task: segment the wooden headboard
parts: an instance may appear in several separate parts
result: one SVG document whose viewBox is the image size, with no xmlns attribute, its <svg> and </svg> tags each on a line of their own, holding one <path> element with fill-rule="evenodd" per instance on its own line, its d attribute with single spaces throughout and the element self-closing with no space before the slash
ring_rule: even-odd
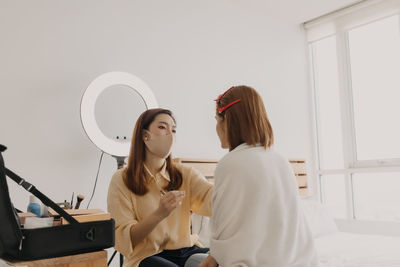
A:
<svg viewBox="0 0 400 267">
<path fill-rule="evenodd" d="M 212 182 L 214 177 L 214 174 L 218 161 L 213 159 L 202 159 L 180 158 L 176 158 L 175 161 L 179 163 L 191 166 L 195 168 L 201 172 L 206 178 Z M 306 165 L 305 160 L 301 159 L 290 159 L 289 161 L 294 171 L 298 184 L 299 190 L 299 194 L 302 196 L 308 195 Z"/>
</svg>

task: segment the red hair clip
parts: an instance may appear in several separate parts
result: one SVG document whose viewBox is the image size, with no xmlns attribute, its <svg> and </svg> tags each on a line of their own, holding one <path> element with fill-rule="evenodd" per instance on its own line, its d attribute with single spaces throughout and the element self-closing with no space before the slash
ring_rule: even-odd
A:
<svg viewBox="0 0 400 267">
<path fill-rule="evenodd" d="M 228 108 L 233 105 L 241 101 L 241 99 L 238 99 L 228 104 L 223 107 L 217 109 L 218 112 L 221 113 Z M 230 90 L 234 88 L 234 86 L 233 86 L 230 88 L 218 97 L 219 98 L 213 101 L 219 102 Z"/>
<path fill-rule="evenodd" d="M 241 99 L 238 99 L 228 104 L 223 107 L 217 109 L 219 113 L 221 113 L 228 108 L 233 105 L 241 101 Z"/>
<path fill-rule="evenodd" d="M 235 87 L 233 86 L 227 90 L 216 99 L 214 101 L 218 102 L 219 101 L 232 89 Z"/>
</svg>

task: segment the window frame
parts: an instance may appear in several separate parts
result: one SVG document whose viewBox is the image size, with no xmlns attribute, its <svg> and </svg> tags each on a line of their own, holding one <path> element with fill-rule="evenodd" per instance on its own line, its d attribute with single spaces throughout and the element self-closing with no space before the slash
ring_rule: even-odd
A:
<svg viewBox="0 0 400 267">
<path fill-rule="evenodd" d="M 357 149 L 355 129 L 353 97 L 351 78 L 351 73 L 349 41 L 348 31 L 381 20 L 394 15 L 400 15 L 400 2 L 396 0 L 367 0 L 323 16 L 303 24 L 307 35 L 310 70 L 312 106 L 312 115 L 314 139 L 314 155 L 315 164 L 313 172 L 318 178 L 318 188 L 320 200 L 324 199 L 322 179 L 324 175 L 340 174 L 345 176 L 346 215 L 347 213 L 347 219 L 357 219 L 355 209 L 353 183 L 353 175 L 359 173 L 392 172 L 396 172 L 400 171 L 400 158 L 388 159 L 361 160 L 357 159 Z M 321 168 L 320 120 L 319 116 L 318 89 L 316 86 L 315 67 L 314 60 L 315 56 L 312 44 L 318 41 L 332 36 L 336 35 L 336 52 L 338 68 L 339 99 L 341 114 L 340 114 L 342 130 L 343 169 L 325 169 Z M 400 16 L 399 18 L 399 30 L 400 28 Z"/>
</svg>

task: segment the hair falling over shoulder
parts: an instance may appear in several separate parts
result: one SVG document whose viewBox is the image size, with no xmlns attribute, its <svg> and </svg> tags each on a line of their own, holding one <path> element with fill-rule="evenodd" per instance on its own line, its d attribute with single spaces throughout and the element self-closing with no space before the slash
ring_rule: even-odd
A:
<svg viewBox="0 0 400 267">
<path fill-rule="evenodd" d="M 143 130 L 148 130 L 150 125 L 159 114 L 168 114 L 175 121 L 172 113 L 170 110 L 159 108 L 154 109 L 149 109 L 141 114 L 136 123 L 133 133 L 127 167 L 123 170 L 123 176 L 125 184 L 135 195 L 145 195 L 148 191 L 147 184 L 148 182 L 144 167 L 144 165 L 146 154 L 146 147 L 142 137 Z M 166 159 L 166 169 L 170 177 L 170 181 L 164 190 L 170 191 L 179 189 L 182 184 L 182 174 L 175 166 L 170 154 Z"/>
</svg>

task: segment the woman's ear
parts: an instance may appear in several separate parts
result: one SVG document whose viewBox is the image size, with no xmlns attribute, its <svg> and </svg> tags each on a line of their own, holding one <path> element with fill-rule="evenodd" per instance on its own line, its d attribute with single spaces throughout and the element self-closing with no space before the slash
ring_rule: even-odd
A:
<svg viewBox="0 0 400 267">
<path fill-rule="evenodd" d="M 143 141 L 148 141 L 150 137 L 149 133 L 145 130 L 144 131 L 143 129 L 142 134 Z"/>
</svg>

